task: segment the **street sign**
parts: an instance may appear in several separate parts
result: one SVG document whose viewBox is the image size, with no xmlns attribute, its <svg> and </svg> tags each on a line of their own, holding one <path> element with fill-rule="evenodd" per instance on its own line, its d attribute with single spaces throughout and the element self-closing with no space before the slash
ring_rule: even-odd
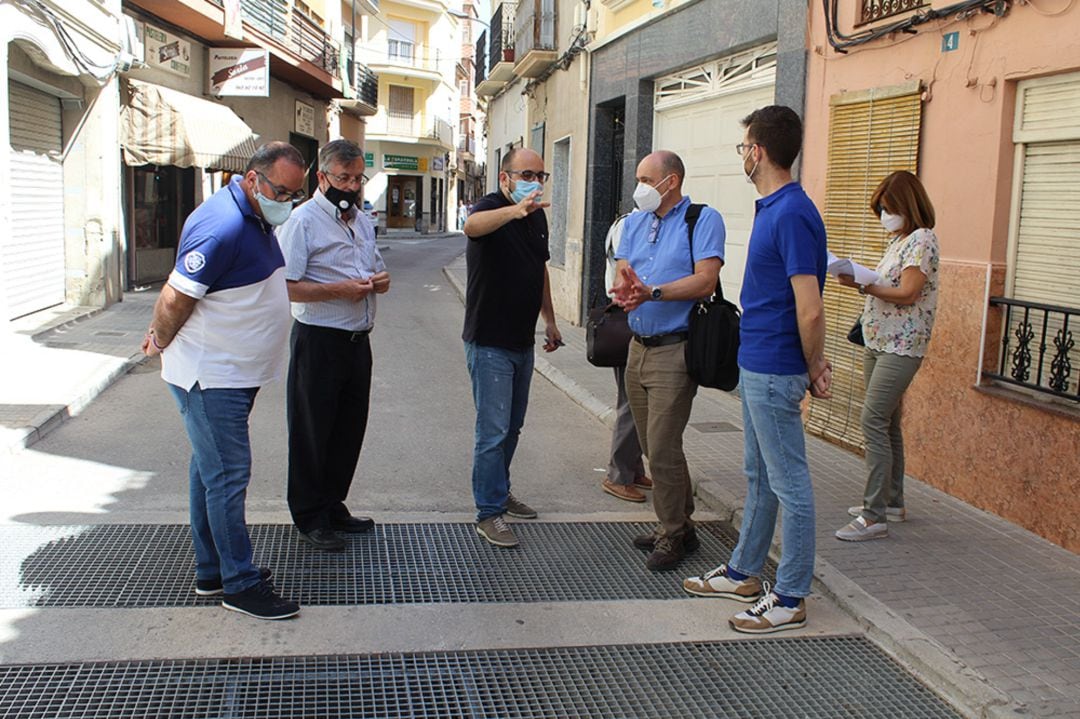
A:
<svg viewBox="0 0 1080 719">
<path fill-rule="evenodd" d="M 365 152 L 364 157 L 365 167 L 370 168 L 374 167 L 374 156 L 373 152 Z"/>
<path fill-rule="evenodd" d="M 959 43 L 959 34 L 958 30 L 953 32 L 950 32 L 944 35 L 942 41 L 942 52 L 950 52 L 958 49 Z"/>
</svg>

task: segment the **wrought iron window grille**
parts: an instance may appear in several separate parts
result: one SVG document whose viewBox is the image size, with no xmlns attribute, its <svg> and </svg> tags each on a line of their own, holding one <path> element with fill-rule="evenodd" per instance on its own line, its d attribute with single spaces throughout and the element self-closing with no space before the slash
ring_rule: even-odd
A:
<svg viewBox="0 0 1080 719">
<path fill-rule="evenodd" d="M 1006 383 L 1074 402 L 1080 402 L 1080 372 L 1074 372 L 1080 362 L 1074 328 L 1080 327 L 1080 309 L 1025 301 L 1001 297 L 991 297 L 990 306 L 1004 309 L 1000 355 L 996 373 L 985 369 L 982 376 L 995 381 Z"/>
<path fill-rule="evenodd" d="M 856 25 L 862 25 L 909 12 L 929 4 L 926 0 L 858 0 L 860 7 L 859 17 Z"/>
</svg>

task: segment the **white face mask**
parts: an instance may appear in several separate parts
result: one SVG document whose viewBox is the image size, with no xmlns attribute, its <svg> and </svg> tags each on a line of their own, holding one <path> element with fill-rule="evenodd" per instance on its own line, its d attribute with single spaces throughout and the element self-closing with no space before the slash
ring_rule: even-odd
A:
<svg viewBox="0 0 1080 719">
<path fill-rule="evenodd" d="M 759 161 L 755 160 L 752 168 L 747 173 L 745 166 L 745 157 L 744 160 L 744 173 L 745 179 L 748 184 L 754 184 L 754 175 L 758 169 Z M 757 145 L 751 144 L 749 148 L 751 155 L 753 152 L 753 148 Z"/>
<path fill-rule="evenodd" d="M 880 221 L 885 230 L 891 233 L 896 233 L 902 230 L 905 224 L 905 217 L 888 213 L 885 209 L 882 209 L 880 215 Z"/>
<path fill-rule="evenodd" d="M 653 212 L 661 206 L 663 196 L 655 187 L 645 183 L 639 182 L 633 194 L 633 199 L 638 209 L 648 212 Z M 663 193 L 667 194 L 668 190 Z"/>
</svg>

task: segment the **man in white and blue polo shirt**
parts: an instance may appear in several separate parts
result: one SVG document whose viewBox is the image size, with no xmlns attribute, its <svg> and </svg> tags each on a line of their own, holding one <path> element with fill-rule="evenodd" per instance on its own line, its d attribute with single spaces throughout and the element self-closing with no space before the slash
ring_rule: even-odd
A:
<svg viewBox="0 0 1080 719">
<path fill-rule="evenodd" d="M 295 525 L 304 541 L 322 551 L 342 551 L 346 543 L 335 532 L 358 533 L 371 530 L 375 523 L 368 517 L 352 516 L 345 504 L 366 432 L 373 364 L 369 334 L 375 325 L 376 295 L 389 291 L 390 278 L 375 242 L 374 228 L 369 217 L 360 210 L 365 164 L 362 147 L 343 138 L 326 144 L 319 152 L 318 189 L 311 200 L 298 208 L 278 233 L 286 264 L 286 279 L 295 322 L 292 331 L 287 396 L 289 438 L 288 503 Z"/>
<path fill-rule="evenodd" d="M 261 146 L 248 163 L 247 170 L 197 208 L 184 223 L 175 267 L 155 304 L 153 319 L 142 347 L 147 356 L 162 354 L 162 374 L 179 407 L 193 449 L 190 470 L 190 511 L 196 563 L 196 593 L 202 596 L 223 594 L 223 607 L 263 619 L 283 619 L 298 614 L 299 606 L 278 596 L 269 580 L 271 571 L 253 565 L 251 544 L 245 521 L 245 495 L 252 471 L 248 419 L 259 387 L 283 374 L 289 315 L 283 258 L 272 228 L 284 222 L 303 195 L 305 164 L 299 152 L 287 143 L 275 142 Z"/>
<path fill-rule="evenodd" d="M 641 211 L 627 216 L 616 258 L 615 300 L 627 311 L 632 334 L 624 383 L 642 448 L 648 459 L 654 487 L 654 506 L 660 525 L 651 533 L 635 538 L 634 545 L 651 550 L 645 565 L 652 571 L 670 570 L 699 545 L 691 516 L 694 510 L 693 491 L 682 442 L 697 387 L 686 370 L 685 353 L 690 311 L 696 300 L 713 294 L 723 262 L 725 234 L 724 221 L 717 210 L 701 205 L 691 240 L 687 222 L 691 201 L 682 191 L 685 170 L 682 160 L 673 152 L 656 151 L 642 159 L 636 170 L 635 204 Z"/>
</svg>

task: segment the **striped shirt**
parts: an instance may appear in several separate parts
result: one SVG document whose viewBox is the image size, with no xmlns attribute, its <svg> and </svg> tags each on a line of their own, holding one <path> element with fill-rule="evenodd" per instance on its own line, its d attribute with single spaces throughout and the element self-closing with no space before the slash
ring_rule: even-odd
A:
<svg viewBox="0 0 1080 719">
<path fill-rule="evenodd" d="M 317 191 L 311 200 L 296 208 L 288 221 L 276 231 L 286 263 L 285 278 L 290 281 L 308 281 L 323 284 L 352 279 L 364 280 L 386 269 L 376 245 L 374 231 L 369 217 L 354 207 L 347 222 L 321 191 Z M 376 309 L 376 299 L 373 293 L 358 302 L 344 299 L 292 304 L 292 315 L 296 320 L 305 324 L 351 331 L 372 330 Z"/>
</svg>

